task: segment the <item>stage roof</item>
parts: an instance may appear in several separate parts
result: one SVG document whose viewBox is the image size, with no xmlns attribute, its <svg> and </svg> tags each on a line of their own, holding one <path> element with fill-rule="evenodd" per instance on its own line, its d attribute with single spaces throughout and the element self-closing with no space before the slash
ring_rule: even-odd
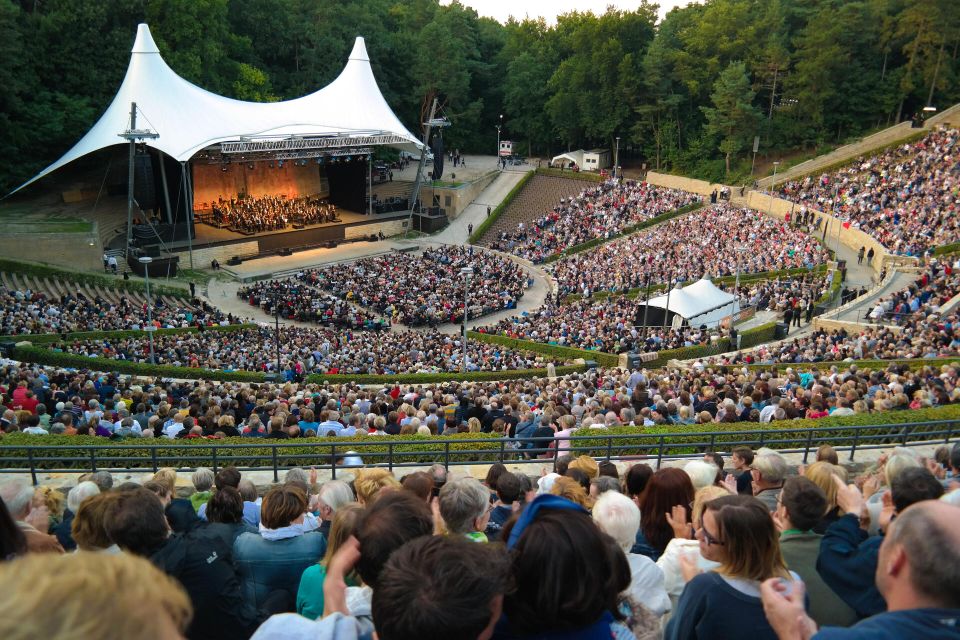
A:
<svg viewBox="0 0 960 640">
<path fill-rule="evenodd" d="M 125 78 L 110 106 L 85 136 L 59 159 L 22 186 L 18 190 L 85 155 L 113 145 L 127 143 L 119 134 L 130 128 L 130 103 L 137 102 L 137 130 L 146 129 L 160 135 L 155 139 L 144 139 L 143 143 L 180 161 L 188 160 L 201 149 L 220 143 L 236 143 L 234 147 L 262 143 L 269 147 L 321 138 L 329 139 L 321 147 L 387 145 L 410 151 L 422 148 L 421 142 L 404 127 L 382 96 L 373 74 L 363 38 L 357 37 L 346 66 L 334 81 L 319 91 L 293 100 L 269 103 L 246 102 L 216 95 L 181 78 L 164 61 L 146 24 L 139 24 Z M 308 142 L 307 147 L 317 148 L 316 144 Z"/>
</svg>

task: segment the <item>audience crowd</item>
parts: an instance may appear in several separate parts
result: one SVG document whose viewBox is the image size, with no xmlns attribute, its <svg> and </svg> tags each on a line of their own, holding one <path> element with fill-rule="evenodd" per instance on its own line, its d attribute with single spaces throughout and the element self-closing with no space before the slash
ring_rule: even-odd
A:
<svg viewBox="0 0 960 640">
<path fill-rule="evenodd" d="M 561 294 L 574 293 L 590 294 L 599 291 L 621 291 L 644 287 L 648 279 L 651 284 L 695 281 L 704 276 L 713 277 L 733 276 L 737 273 L 751 273 L 803 267 L 812 268 L 827 261 L 828 253 L 816 240 L 786 223 L 766 216 L 756 211 L 720 204 L 603 245 L 596 249 L 575 255 L 551 265 L 552 274 L 557 279 Z"/>
<path fill-rule="evenodd" d="M 644 299 L 639 295 L 632 299 L 625 296 L 610 296 L 603 298 L 580 298 L 558 305 L 551 299 L 534 311 L 502 320 L 495 325 L 484 327 L 478 331 L 555 345 L 613 353 L 630 351 L 647 352 L 708 344 L 712 337 L 728 335 L 725 329 L 701 330 L 698 326 L 679 329 L 650 326 L 643 329 Z M 798 314 L 826 295 L 832 278 L 832 274 L 812 274 L 800 277 L 779 278 L 743 284 L 737 289 L 739 309 L 781 312 L 789 307 L 799 309 Z"/>
<path fill-rule="evenodd" d="M 642 182 L 609 180 L 601 184 L 584 190 L 577 196 L 562 199 L 552 211 L 528 223 L 522 221 L 515 230 L 502 232 L 491 244 L 492 248 L 511 253 L 538 263 L 571 247 L 599 238 L 609 238 L 623 232 L 626 228 L 698 202 L 702 199 L 693 193 L 653 186 Z"/>
<path fill-rule="evenodd" d="M 296 277 L 285 280 L 274 280 L 262 281 L 238 290 L 237 296 L 269 315 L 277 315 L 286 319 L 320 324 L 331 328 L 375 331 L 390 328 L 389 318 L 381 318 L 325 291 L 316 286 L 316 273 L 300 272 Z"/>
<path fill-rule="evenodd" d="M 307 225 L 338 222 L 336 206 L 316 196 L 309 196 L 290 198 L 278 195 L 254 197 L 234 198 L 227 200 L 221 199 L 211 205 L 210 221 L 217 226 L 229 228 L 247 233 L 259 233 L 284 229 L 290 224 Z"/>
<path fill-rule="evenodd" d="M 147 323 L 146 304 L 135 304 L 125 294 L 119 293 L 120 303 L 115 303 L 98 296 L 92 298 L 78 291 L 54 299 L 45 294 L 29 290 L 11 290 L 0 286 L 0 335 L 14 335 L 92 331 L 128 330 L 142 329 Z M 235 324 L 238 320 L 229 314 L 225 314 L 203 301 L 194 300 L 190 309 L 167 304 L 161 297 L 156 296 L 151 314 L 153 325 L 159 328 L 223 325 Z"/>
<path fill-rule="evenodd" d="M 956 243 L 960 238 L 960 158 L 957 145 L 959 130 L 939 127 L 916 142 L 903 144 L 873 156 L 862 158 L 841 169 L 781 185 L 777 195 L 833 215 L 873 236 L 892 253 L 919 256 L 935 246 Z"/>
<path fill-rule="evenodd" d="M 85 474 L 66 492 L 14 479 L 0 486 L 0 632 L 8 639 L 87 637 L 307 639 L 380 638 L 529 638 L 696 639 L 741 637 L 744 628 L 759 639 L 819 638 L 955 638 L 960 608 L 960 539 L 954 526 L 960 514 L 960 446 L 941 446 L 930 460 L 901 447 L 884 454 L 852 484 L 833 447 L 820 446 L 815 464 L 793 471 L 778 451 L 738 446 L 730 452 L 733 470 L 727 472 L 723 453 L 710 452 L 681 466 L 620 466 L 585 456 L 563 455 L 537 478 L 493 464 L 482 481 L 439 465 L 397 477 L 385 468 L 356 468 L 344 478 L 318 483 L 317 471 L 291 468 L 281 482 L 259 488 L 234 467 L 195 470 L 188 491 L 178 490 L 177 471 L 164 467 L 144 481 L 117 484 L 107 471 Z M 98 587 L 82 600 L 75 595 L 96 574 Z M 105 606 L 91 617 L 89 608 L 102 600 Z"/>
<path fill-rule="evenodd" d="M 276 329 L 264 326 L 227 332 L 205 332 L 171 335 L 155 335 L 153 341 L 156 364 L 229 371 L 242 370 L 276 372 L 282 372 L 288 380 L 308 373 L 350 374 L 375 374 L 434 373 L 461 370 L 463 346 L 461 336 L 435 331 L 355 331 L 348 329 L 322 329 L 283 327 L 280 331 L 278 350 Z M 52 348 L 79 355 L 137 362 L 149 362 L 150 342 L 146 336 L 129 336 L 124 338 L 78 339 L 55 343 Z M 513 350 L 499 345 L 483 343 L 473 340 L 467 344 L 467 371 L 496 371 L 545 367 L 547 361 L 538 354 Z"/>
<path fill-rule="evenodd" d="M 436 326 L 443 323 L 462 323 L 464 316 L 464 297 L 465 277 L 460 270 L 471 267 L 466 303 L 470 319 L 501 310 L 514 308 L 527 287 L 527 278 L 520 266 L 508 258 L 492 252 L 476 250 L 467 246 L 444 246 L 424 250 L 421 255 L 397 254 L 366 258 L 350 263 L 325 267 L 321 270 L 304 272 L 304 278 L 335 293 L 339 296 L 392 318 L 397 322 L 412 326 Z"/>
</svg>

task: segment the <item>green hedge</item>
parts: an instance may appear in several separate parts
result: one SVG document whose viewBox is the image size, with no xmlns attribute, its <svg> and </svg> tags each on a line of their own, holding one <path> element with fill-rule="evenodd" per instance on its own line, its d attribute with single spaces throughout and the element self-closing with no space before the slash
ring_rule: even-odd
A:
<svg viewBox="0 0 960 640">
<path fill-rule="evenodd" d="M 960 252 L 960 242 L 954 243 L 936 247 L 932 250 L 933 255 L 948 255 Z"/>
<path fill-rule="evenodd" d="M 568 179 L 581 180 L 601 183 L 607 180 L 611 176 L 602 176 L 598 173 L 594 173 L 586 171 L 575 172 L 569 169 L 561 171 L 560 169 L 545 167 L 540 167 L 535 170 L 536 174 L 541 175 L 564 178 Z"/>
<path fill-rule="evenodd" d="M 548 264 L 564 258 L 630 235 L 642 230 L 662 223 L 702 208 L 704 205 L 702 201 L 697 203 L 693 203 L 625 228 L 614 236 L 595 238 L 586 242 L 572 246 L 561 252 L 550 256 L 544 260 L 544 264 Z"/>
<path fill-rule="evenodd" d="M 847 427 L 877 425 L 876 429 L 861 431 L 861 436 L 882 436 L 881 443 L 897 444 L 905 434 L 900 424 L 950 420 L 960 422 L 960 404 L 943 407 L 809 420 L 777 421 L 764 425 L 753 423 L 712 423 L 708 425 L 667 425 L 648 428 L 620 427 L 595 432 L 588 430 L 580 431 L 572 445 L 595 457 L 616 456 L 674 456 L 699 452 L 709 448 L 725 452 L 740 444 L 778 448 L 798 448 L 797 440 L 814 448 L 823 442 L 845 447 L 853 443 L 855 430 L 825 431 L 826 427 Z M 243 467 L 272 467 L 273 448 L 256 439 L 244 438 L 182 440 L 150 439 L 107 440 L 92 436 L 36 436 L 17 433 L 3 436 L 0 451 L 0 466 L 18 469 L 29 468 L 28 458 L 32 456 L 38 469 L 90 469 L 90 446 L 97 447 L 97 468 L 153 469 L 154 465 L 187 468 L 235 465 Z M 501 440 L 493 434 L 467 434 L 448 436 L 365 436 L 298 439 L 292 444 L 287 440 L 274 442 L 289 445 L 277 449 L 279 467 L 330 465 L 333 444 L 339 456 L 352 448 L 369 464 L 387 460 L 384 455 L 392 446 L 394 463 L 430 464 L 443 461 L 445 448 L 449 446 L 450 462 L 492 462 L 500 458 Z M 907 440 L 944 440 L 944 436 L 931 434 L 942 425 L 912 427 Z M 218 447 L 215 460 L 213 448 L 230 444 L 256 445 L 242 450 L 227 451 Z M 33 449 L 29 452 L 11 447 L 24 445 L 66 447 L 52 450 Z M 653 436 L 642 439 L 613 440 L 608 446 L 606 436 Z M 516 459 L 516 454 L 505 448 L 504 459 Z M 775 441 L 784 439 L 796 441 L 787 446 Z M 355 446 L 357 443 L 376 443 L 368 446 Z M 661 449 L 658 436 L 665 436 Z M 69 460 L 43 460 L 62 457 Z M 441 444 L 427 444 L 431 439 Z M 859 445 L 869 444 L 861 439 Z"/>
<path fill-rule="evenodd" d="M 531 171 L 526 173 L 523 177 L 491 213 L 473 232 L 469 237 L 468 242 L 472 244 L 477 243 L 502 214 L 517 195 L 523 189 L 533 176 L 535 172 Z"/>
<path fill-rule="evenodd" d="M 66 334 L 67 340 L 97 340 L 110 339 L 115 340 L 136 337 L 141 337 L 146 333 L 142 330 L 117 330 L 110 331 L 74 332 Z M 0 337 L 0 340 L 27 341 L 37 344 L 43 344 L 63 341 L 61 334 L 53 333 L 43 334 L 20 334 Z M 256 328 L 256 324 L 237 324 L 222 326 L 218 325 L 205 327 L 205 331 L 231 332 L 243 329 Z M 200 331 L 195 327 L 182 327 L 180 328 L 166 328 L 157 330 L 154 335 L 171 335 L 189 333 L 196 333 Z"/>
<path fill-rule="evenodd" d="M 119 277 L 67 270 L 51 266 L 0 258 L 0 271 L 8 273 L 14 273 L 43 278 L 43 277 L 86 285 L 97 286 L 124 291 L 142 293 L 146 292 L 145 281 L 137 279 L 125 280 Z M 181 298 L 188 296 L 188 291 L 184 288 L 174 287 L 158 283 L 155 278 L 151 285 L 151 295 L 163 295 Z"/>
<path fill-rule="evenodd" d="M 498 344 L 512 349 L 530 351 L 567 360 L 579 358 L 596 361 L 601 367 L 618 367 L 619 359 L 618 355 L 598 351 L 581 349 L 548 344 L 529 340 L 518 339 L 503 335 L 469 331 L 468 335 L 470 339 L 493 344 Z"/>
</svg>

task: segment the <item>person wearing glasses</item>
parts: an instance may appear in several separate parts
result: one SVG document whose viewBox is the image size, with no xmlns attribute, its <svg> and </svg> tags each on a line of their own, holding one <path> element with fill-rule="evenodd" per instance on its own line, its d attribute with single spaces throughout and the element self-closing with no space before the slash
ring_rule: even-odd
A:
<svg viewBox="0 0 960 640">
<path fill-rule="evenodd" d="M 706 503 L 696 535 L 701 557 L 719 563 L 717 569 L 697 575 L 690 580 L 682 592 L 675 611 L 665 629 L 664 640 L 691 640 L 695 639 L 740 640 L 748 629 L 752 640 L 775 640 L 777 636 L 765 618 L 759 590 L 762 582 L 771 578 L 781 578 L 788 590 L 800 582 L 800 578 L 788 570 L 781 554 L 778 540 L 779 534 L 769 510 L 760 500 L 750 496 L 732 495 L 714 499 Z M 685 570 L 696 575 L 697 568 L 687 566 Z M 692 564 L 692 560 L 682 557 L 681 564 Z"/>
</svg>

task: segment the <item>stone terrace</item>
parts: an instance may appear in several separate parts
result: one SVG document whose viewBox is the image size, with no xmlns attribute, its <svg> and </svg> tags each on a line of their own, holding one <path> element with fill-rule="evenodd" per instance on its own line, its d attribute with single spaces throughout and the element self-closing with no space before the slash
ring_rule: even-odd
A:
<svg viewBox="0 0 960 640">
<path fill-rule="evenodd" d="M 560 199 L 577 195 L 584 189 L 597 186 L 597 182 L 569 178 L 535 175 L 531 179 L 509 205 L 500 217 L 486 232 L 478 244 L 488 245 L 502 232 L 515 230 L 520 222 L 528 223 L 550 211 L 559 203 Z"/>
</svg>

